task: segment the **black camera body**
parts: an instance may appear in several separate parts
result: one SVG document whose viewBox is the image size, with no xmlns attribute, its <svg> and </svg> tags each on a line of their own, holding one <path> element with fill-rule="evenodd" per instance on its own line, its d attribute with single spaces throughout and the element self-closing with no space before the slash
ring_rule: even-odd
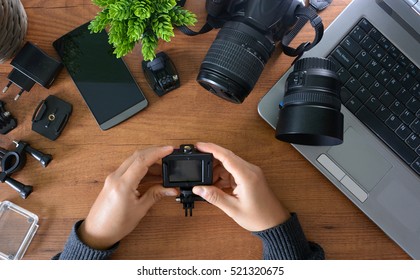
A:
<svg viewBox="0 0 420 280">
<path fill-rule="evenodd" d="M 203 153 L 199 151 L 192 144 L 180 145 L 180 149 L 175 149 L 172 154 L 167 156 L 162 159 L 162 164 L 163 186 L 166 187 L 172 187 L 191 188 L 197 185 L 211 185 L 213 178 L 213 155 L 210 153 Z"/>
<path fill-rule="evenodd" d="M 274 51 L 277 43 L 291 30 L 298 20 L 297 13 L 298 8 L 305 8 L 304 2 L 299 0 L 206 0 L 206 8 L 208 15 L 208 22 L 212 27 L 221 28 L 202 63 L 197 78 L 198 83 L 206 89 L 216 95 L 234 103 L 242 103 L 254 87 L 262 72 L 265 65 Z M 300 50 L 307 50 L 309 43 Z"/>
<path fill-rule="evenodd" d="M 163 187 L 180 187 L 180 195 L 176 200 L 183 204 L 183 209 L 185 209 L 185 215 L 186 217 L 189 211 L 191 217 L 195 201 L 202 201 L 203 199 L 192 192 L 192 187 L 199 185 L 211 185 L 213 182 L 213 154 L 200 152 L 191 144 L 184 144 L 186 145 L 181 145 L 179 149 L 175 149 L 171 154 L 162 159 L 162 167 Z"/>
</svg>

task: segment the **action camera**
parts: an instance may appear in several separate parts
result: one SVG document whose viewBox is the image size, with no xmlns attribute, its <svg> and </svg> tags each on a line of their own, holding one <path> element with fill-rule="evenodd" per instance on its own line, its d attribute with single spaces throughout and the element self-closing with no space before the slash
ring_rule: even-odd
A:
<svg viewBox="0 0 420 280">
<path fill-rule="evenodd" d="M 198 151 L 192 144 L 188 144 L 184 145 L 181 145 L 179 149 L 175 149 L 171 154 L 162 159 L 162 167 L 163 187 L 179 187 L 181 192 L 180 196 L 176 199 L 183 204 L 186 217 L 189 209 L 191 217 L 192 213 L 192 208 L 194 208 L 194 201 L 203 200 L 202 198 L 192 193 L 192 187 L 199 185 L 211 185 L 213 182 L 213 155 L 210 153 L 205 153 Z"/>
</svg>

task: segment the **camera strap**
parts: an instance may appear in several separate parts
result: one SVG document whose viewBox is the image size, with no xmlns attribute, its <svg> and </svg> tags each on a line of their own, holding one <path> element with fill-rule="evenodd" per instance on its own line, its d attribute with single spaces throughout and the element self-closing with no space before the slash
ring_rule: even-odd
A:
<svg viewBox="0 0 420 280">
<path fill-rule="evenodd" d="M 299 58 L 307 51 L 314 47 L 322 38 L 324 32 L 324 28 L 320 17 L 317 13 L 317 10 L 311 5 L 307 7 L 303 6 L 299 6 L 296 11 L 295 14 L 298 19 L 297 23 L 293 27 L 282 39 L 281 43 L 283 51 L 286 55 Z M 291 42 L 297 35 L 303 27 L 308 21 L 315 30 L 315 37 L 313 41 L 309 42 L 301 43 L 297 48 L 293 48 L 289 46 Z"/>
<path fill-rule="evenodd" d="M 324 30 L 322 20 L 316 12 L 326 8 L 333 0 L 310 0 L 310 4 L 308 7 L 304 6 L 299 6 L 294 13 L 298 20 L 291 30 L 283 36 L 281 43 L 283 52 L 288 56 L 297 57 L 295 61 L 301 57 L 303 53 L 309 50 L 319 43 L 323 36 Z M 206 33 L 214 29 L 222 28 L 224 21 L 214 21 L 212 17 L 208 14 L 206 22 L 199 31 L 194 31 L 186 26 L 179 26 L 177 27 L 180 31 L 189 36 L 194 36 Z M 308 21 L 310 22 L 315 31 L 315 37 L 313 41 L 300 44 L 297 48 L 290 47 L 289 45 Z M 185 4 L 186 0 L 179 0 L 178 5 L 182 8 Z"/>
</svg>

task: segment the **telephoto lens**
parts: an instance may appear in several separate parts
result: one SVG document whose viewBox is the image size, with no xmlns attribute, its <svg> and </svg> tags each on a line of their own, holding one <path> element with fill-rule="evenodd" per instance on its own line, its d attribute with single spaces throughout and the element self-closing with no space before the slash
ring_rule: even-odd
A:
<svg viewBox="0 0 420 280">
<path fill-rule="evenodd" d="M 287 78 L 283 103 L 280 107 L 278 122 L 276 128 L 276 138 L 283 141 L 296 144 L 319 146 L 329 146 L 338 145 L 343 142 L 343 115 L 340 111 L 341 107 L 340 93 L 341 89 L 341 83 L 336 72 L 334 63 L 328 59 L 311 57 L 298 60 L 295 64 L 293 70 Z"/>
</svg>

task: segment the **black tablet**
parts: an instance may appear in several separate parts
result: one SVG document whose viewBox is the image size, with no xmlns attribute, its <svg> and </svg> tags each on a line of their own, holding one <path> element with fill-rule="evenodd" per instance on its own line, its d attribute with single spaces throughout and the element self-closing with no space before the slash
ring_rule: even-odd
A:
<svg viewBox="0 0 420 280">
<path fill-rule="evenodd" d="M 99 33 L 91 33 L 88 29 L 89 22 L 82 25 L 53 42 L 53 45 L 93 115 L 102 130 L 108 129 L 120 123 L 145 108 L 148 103 L 142 91 L 137 84 L 123 60 L 116 58 L 112 47 L 108 42 L 108 36 L 105 30 Z"/>
</svg>

